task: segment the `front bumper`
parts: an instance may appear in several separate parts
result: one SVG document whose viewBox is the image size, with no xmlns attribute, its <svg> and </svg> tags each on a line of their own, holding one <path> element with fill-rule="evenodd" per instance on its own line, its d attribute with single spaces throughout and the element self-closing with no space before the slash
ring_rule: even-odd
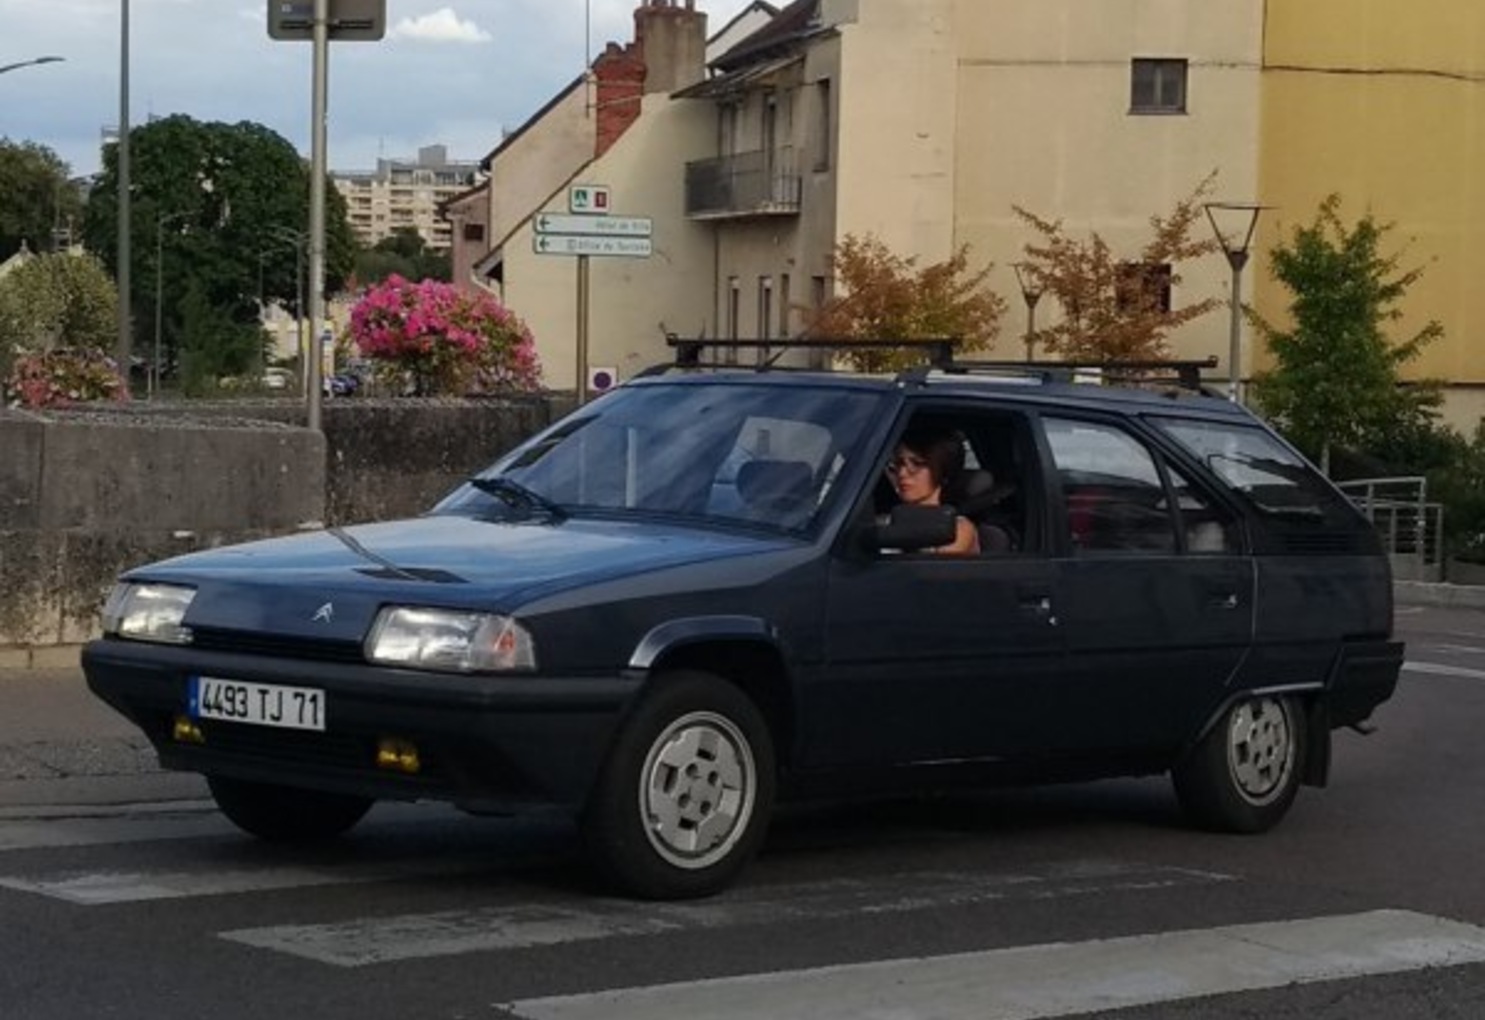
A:
<svg viewBox="0 0 1485 1020">
<path fill-rule="evenodd" d="M 449 801 L 473 812 L 504 812 L 542 804 L 574 809 L 582 805 L 606 755 L 616 727 L 642 682 L 638 677 L 462 676 L 425 673 L 344 662 L 329 662 L 102 639 L 85 646 L 81 662 L 91 690 L 143 730 L 167 768 L 385 799 Z M 320 689 L 326 693 L 326 730 L 310 732 L 200 719 L 204 743 L 177 742 L 173 734 L 174 719 L 185 711 L 188 679 L 193 674 Z M 377 767 L 376 746 L 385 737 L 408 741 L 417 746 L 424 767 L 411 776 Z"/>
</svg>

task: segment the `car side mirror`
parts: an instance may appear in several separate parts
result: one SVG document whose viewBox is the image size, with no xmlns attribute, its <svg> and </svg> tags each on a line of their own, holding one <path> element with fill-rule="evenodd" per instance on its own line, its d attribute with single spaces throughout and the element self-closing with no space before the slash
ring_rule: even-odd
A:
<svg viewBox="0 0 1485 1020">
<path fill-rule="evenodd" d="M 957 510 L 951 506 L 920 506 L 903 504 L 893 508 L 887 522 L 868 529 L 868 546 L 876 550 L 918 551 L 950 545 L 955 540 L 957 532 Z"/>
</svg>

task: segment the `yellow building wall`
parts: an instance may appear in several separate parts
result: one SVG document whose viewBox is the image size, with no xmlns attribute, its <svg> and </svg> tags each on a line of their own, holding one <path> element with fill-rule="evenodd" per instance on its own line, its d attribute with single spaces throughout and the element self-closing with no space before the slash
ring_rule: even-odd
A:
<svg viewBox="0 0 1485 1020">
<path fill-rule="evenodd" d="M 1387 236 L 1388 252 L 1399 256 L 1399 269 L 1425 269 L 1402 303 L 1403 319 L 1391 327 L 1394 337 L 1410 336 L 1432 318 L 1441 322 L 1447 332 L 1406 374 L 1443 379 L 1451 384 L 1447 417 L 1457 427 L 1472 428 L 1485 404 L 1485 220 L 1485 2 L 1463 0 L 1268 0 L 1263 85 L 1263 138 L 1260 173 L 1263 201 L 1276 207 L 1261 222 L 1259 245 L 1266 251 L 1300 225 L 1312 222 L 1320 203 L 1330 192 L 1342 196 L 1341 218 L 1349 224 L 1367 212 L 1396 226 Z M 1255 306 L 1269 320 L 1283 323 L 1291 295 L 1263 272 L 1255 283 Z"/>
<path fill-rule="evenodd" d="M 1008 302 L 996 354 L 1018 358 L 1028 317 L 1012 266 L 1039 237 L 1013 213 L 1013 205 L 1064 224 L 1070 236 L 1082 239 L 1096 231 L 1120 258 L 1135 258 L 1151 237 L 1150 217 L 1168 214 L 1209 175 L 1216 174 L 1207 201 L 1253 202 L 1257 194 L 1263 0 L 1026 0 L 958 0 L 955 37 L 957 48 L 956 244 L 969 244 L 973 264 L 995 263 L 990 283 Z M 1170 115 L 1131 115 L 1131 61 L 1135 58 L 1177 58 L 1189 60 L 1187 113 Z M 1213 380 L 1225 375 L 1229 349 L 1228 314 L 1223 306 L 1168 337 L 1174 357 L 1219 357 Z M 1225 259 L 1216 252 L 1178 267 L 1183 279 L 1172 296 L 1179 307 L 1210 299 L 1229 300 L 1231 276 Z M 1042 328 L 1061 317 L 1055 301 L 1041 300 L 1036 322 Z M 1193 241 L 1213 236 L 1205 217 L 1192 228 Z"/>
</svg>

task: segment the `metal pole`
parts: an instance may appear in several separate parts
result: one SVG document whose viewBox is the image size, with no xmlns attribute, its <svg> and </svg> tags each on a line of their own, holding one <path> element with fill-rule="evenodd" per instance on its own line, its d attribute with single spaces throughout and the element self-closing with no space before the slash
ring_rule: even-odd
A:
<svg viewBox="0 0 1485 1020">
<path fill-rule="evenodd" d="M 307 396 L 310 369 L 308 363 L 310 352 L 304 336 L 304 296 L 305 292 L 303 266 L 303 238 L 295 243 L 296 267 L 296 347 L 301 360 L 301 380 L 305 387 L 303 392 Z"/>
<path fill-rule="evenodd" d="M 588 255 L 578 256 L 577 277 L 577 338 L 576 361 L 577 383 L 576 388 L 579 405 L 585 404 L 588 398 L 589 319 L 590 303 L 590 260 Z"/>
<path fill-rule="evenodd" d="M 1232 271 L 1230 311 L 1229 362 L 1229 399 L 1234 402 L 1240 402 L 1241 368 L 1241 275 L 1248 257 L 1246 251 L 1229 250 L 1227 254 Z"/>
<path fill-rule="evenodd" d="M 310 430 L 322 430 L 322 354 L 320 338 L 324 314 L 326 176 L 328 172 L 326 132 L 328 89 L 329 29 L 329 0 L 315 0 L 313 39 L 312 142 L 310 196 L 310 323 L 307 425 Z"/>
<path fill-rule="evenodd" d="M 118 332 L 115 355 L 120 371 L 127 383 L 131 375 L 132 319 L 130 256 L 131 247 L 130 114 L 129 106 L 130 0 L 121 0 L 120 112 L 117 147 L 118 177 L 117 269 L 118 299 Z"/>
<path fill-rule="evenodd" d="M 150 369 L 147 375 L 147 397 L 152 400 L 159 385 L 159 363 L 161 347 L 163 273 L 162 269 L 164 216 L 157 211 L 157 232 L 155 256 L 155 314 L 153 348 L 153 354 Z"/>
<path fill-rule="evenodd" d="M 1035 312 L 1037 301 L 1033 299 L 1028 301 L 1028 323 L 1026 339 L 1026 360 L 1030 362 L 1034 361 Z"/>
</svg>

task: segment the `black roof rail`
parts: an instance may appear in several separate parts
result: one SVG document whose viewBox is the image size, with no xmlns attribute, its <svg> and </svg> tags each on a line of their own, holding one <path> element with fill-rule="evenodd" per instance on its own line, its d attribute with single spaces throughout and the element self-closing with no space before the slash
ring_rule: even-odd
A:
<svg viewBox="0 0 1485 1020">
<path fill-rule="evenodd" d="M 653 366 L 638 373 L 639 377 L 659 375 L 670 369 L 713 368 L 768 370 L 790 370 L 777 362 L 784 354 L 794 351 L 830 351 L 875 350 L 919 351 L 925 354 L 930 365 L 944 367 L 954 363 L 954 350 L 960 340 L 953 338 L 892 339 L 821 338 L 687 338 L 672 333 L 666 335 L 667 344 L 676 351 L 674 363 Z M 702 353 L 709 347 L 721 350 L 757 350 L 767 352 L 766 359 L 755 365 L 702 360 Z"/>
<path fill-rule="evenodd" d="M 1002 372 L 1039 377 L 1046 382 L 1071 382 L 1080 371 L 1098 371 L 1113 382 L 1173 382 L 1183 390 L 1213 394 L 1202 385 L 1201 370 L 1216 368 L 1217 358 L 1212 356 L 1205 359 L 1163 359 L 1036 361 L 982 361 L 976 360 L 956 361 L 942 370 L 952 374 L 971 374 L 977 371 Z"/>
</svg>

